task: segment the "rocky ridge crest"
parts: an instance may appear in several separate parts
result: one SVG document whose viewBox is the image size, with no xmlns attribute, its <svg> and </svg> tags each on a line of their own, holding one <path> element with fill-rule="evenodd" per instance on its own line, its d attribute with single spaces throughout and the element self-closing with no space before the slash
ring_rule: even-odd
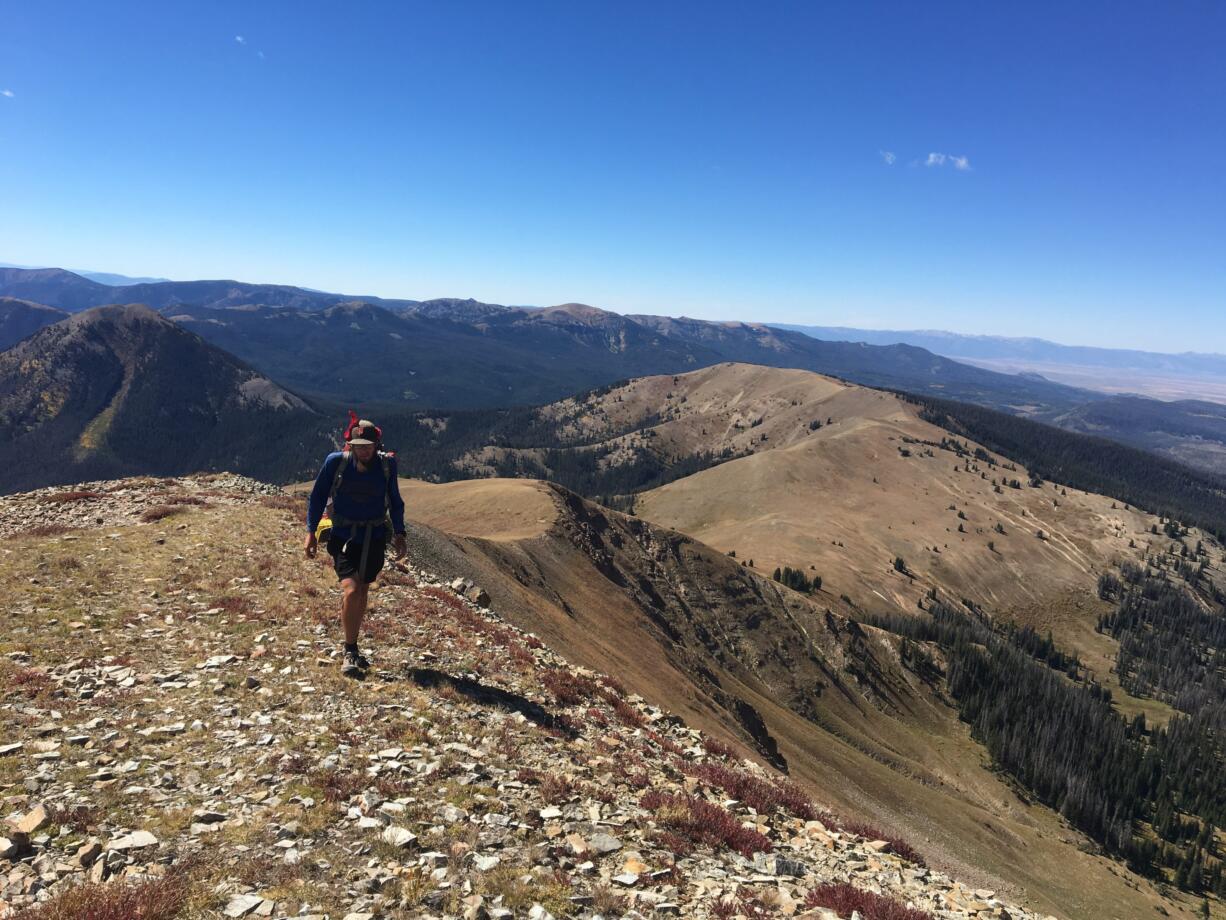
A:
<svg viewBox="0 0 1226 920">
<path fill-rule="evenodd" d="M 502 621 L 479 586 L 411 565 L 393 565 L 374 592 L 366 632 L 374 668 L 365 683 L 346 682 L 338 673 L 334 582 L 328 566 L 301 561 L 299 504 L 273 487 L 228 474 L 99 482 L 0 498 L 0 530 L 11 627 L 0 643 L 0 799 L 0 916 L 37 918 L 83 892 L 95 899 L 155 891 L 177 903 L 175 917 L 425 917 L 839 917 L 806 899 L 819 886 L 844 883 L 942 918 L 1034 918 L 1038 916 L 900 856 L 904 843 L 878 839 L 813 804 L 799 788 L 622 689 L 615 677 L 572 666 L 533 636 Z"/>
</svg>

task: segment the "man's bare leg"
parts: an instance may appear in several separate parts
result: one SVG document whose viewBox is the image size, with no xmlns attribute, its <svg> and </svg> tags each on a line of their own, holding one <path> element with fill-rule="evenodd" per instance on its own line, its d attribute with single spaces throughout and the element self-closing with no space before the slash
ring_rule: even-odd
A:
<svg viewBox="0 0 1226 920">
<path fill-rule="evenodd" d="M 342 590 L 341 607 L 341 617 L 345 640 L 346 645 L 356 645 L 368 601 L 369 585 L 354 578 L 345 578 L 339 582 Z"/>
</svg>

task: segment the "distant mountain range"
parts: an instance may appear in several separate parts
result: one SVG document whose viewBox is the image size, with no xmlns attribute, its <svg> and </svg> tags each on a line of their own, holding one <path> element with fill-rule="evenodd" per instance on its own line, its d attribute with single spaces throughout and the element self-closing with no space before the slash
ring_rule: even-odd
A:
<svg viewBox="0 0 1226 920">
<path fill-rule="evenodd" d="M 102 284 L 114 286 L 122 286 L 136 284 L 168 281 L 169 279 L 157 277 L 136 277 L 107 272 L 100 272 L 76 269 L 70 269 L 73 273 Z M 17 268 L 22 269 L 43 268 L 38 266 L 29 266 L 0 262 L 0 268 Z"/>
<path fill-rule="evenodd" d="M 939 331 L 868 330 L 843 327 L 779 325 L 824 340 L 855 341 L 877 344 L 910 344 L 953 359 L 1003 373 L 1037 375 L 1052 381 L 1111 394 L 1148 396 L 1164 400 L 1204 400 L 1226 405 L 1226 355 L 1192 352 L 1173 354 L 1135 350 L 1062 345 L 1042 339 L 957 334 Z"/>
<path fill-rule="evenodd" d="M 860 342 L 883 345 L 894 344 L 909 344 L 949 357 L 980 360 L 1018 360 L 1111 368 L 1142 368 L 1157 372 L 1186 376 L 1214 375 L 1226 377 L 1226 355 L 1190 352 L 1175 354 L 1137 350 L 1065 345 L 1039 338 L 1019 338 L 983 335 L 967 335 L 943 331 L 923 330 L 901 331 L 787 324 L 769 324 L 776 328 L 798 331 L 822 340 Z"/>
<path fill-rule="evenodd" d="M 871 346 L 817 341 L 810 336 L 751 323 L 718 323 L 681 318 L 623 315 L 576 303 L 547 308 L 512 307 L 455 299 L 424 301 L 355 298 L 286 286 L 224 281 L 167 282 L 116 287 L 101 285 L 62 270 L 0 269 L 0 294 L 74 311 L 117 301 L 143 303 L 158 310 L 278 380 L 306 394 L 349 401 L 388 402 L 435 408 L 478 407 L 546 402 L 594 386 L 645 374 L 680 372 L 731 360 L 820 371 L 866 385 L 914 390 L 1026 412 L 1035 407 L 1069 409 L 1095 396 L 1091 393 L 1043 380 L 996 373 L 946 359 L 910 346 Z"/>
<path fill-rule="evenodd" d="M 10 347 L 47 326 L 64 323 L 72 314 L 111 302 L 143 302 L 239 363 L 298 394 L 328 417 L 348 405 L 384 415 L 422 409 L 479 409 L 542 404 L 633 377 L 680 373 L 726 362 L 811 370 L 862 385 L 979 404 L 1142 447 L 1211 471 L 1226 472 L 1226 407 L 1197 401 L 1163 402 L 1120 397 L 1054 382 L 1036 374 L 1006 374 L 964 363 L 914 345 L 819 340 L 810 334 L 759 324 L 616 313 L 577 303 L 545 308 L 504 306 L 467 299 L 407 300 L 358 299 L 290 286 L 224 281 L 159 282 L 110 287 L 60 269 L 5 269 L 0 270 L 0 321 L 0 348 Z"/>
<path fill-rule="evenodd" d="M 354 298 L 345 295 L 329 294 L 286 285 L 254 284 L 225 280 L 144 282 L 117 286 L 100 283 L 62 269 L 54 268 L 33 270 L 13 268 L 0 268 L 0 295 L 21 298 L 72 312 L 114 303 L 141 303 L 158 310 L 180 304 L 215 308 L 256 304 L 293 307 L 301 309 L 322 309 Z M 368 301 L 391 307 L 411 306 L 414 301 L 387 301 L 377 298 L 362 298 Z"/>
</svg>

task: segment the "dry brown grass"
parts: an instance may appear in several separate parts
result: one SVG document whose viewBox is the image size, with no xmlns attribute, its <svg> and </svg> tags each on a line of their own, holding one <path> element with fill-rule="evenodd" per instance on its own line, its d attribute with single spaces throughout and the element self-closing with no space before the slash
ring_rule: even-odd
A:
<svg viewBox="0 0 1226 920">
<path fill-rule="evenodd" d="M 42 524 L 20 530 L 13 536 L 17 538 L 36 539 L 59 536 L 73 532 L 76 528 L 61 524 Z"/>
<path fill-rule="evenodd" d="M 306 507 L 306 497 L 296 497 L 288 495 L 276 495 L 270 496 L 266 495 L 259 498 L 259 503 L 265 507 L 289 512 L 300 513 L 305 517 Z"/>
<path fill-rule="evenodd" d="M 523 867 L 500 866 L 491 872 L 485 873 L 473 883 L 477 891 L 489 898 L 502 897 L 504 905 L 519 915 L 538 903 L 555 916 L 567 915 L 571 906 L 567 899 L 574 889 L 558 876 L 539 878 L 527 883 L 521 878 L 527 873 Z"/>
</svg>

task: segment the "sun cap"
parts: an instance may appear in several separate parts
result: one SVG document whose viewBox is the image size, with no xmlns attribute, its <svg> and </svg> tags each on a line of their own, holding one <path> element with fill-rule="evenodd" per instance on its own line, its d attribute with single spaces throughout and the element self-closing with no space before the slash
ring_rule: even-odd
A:
<svg viewBox="0 0 1226 920">
<path fill-rule="evenodd" d="M 361 419 L 357 421 L 350 429 L 346 437 L 346 441 L 350 446 L 377 445 L 381 440 L 381 430 L 370 420 Z"/>
</svg>

